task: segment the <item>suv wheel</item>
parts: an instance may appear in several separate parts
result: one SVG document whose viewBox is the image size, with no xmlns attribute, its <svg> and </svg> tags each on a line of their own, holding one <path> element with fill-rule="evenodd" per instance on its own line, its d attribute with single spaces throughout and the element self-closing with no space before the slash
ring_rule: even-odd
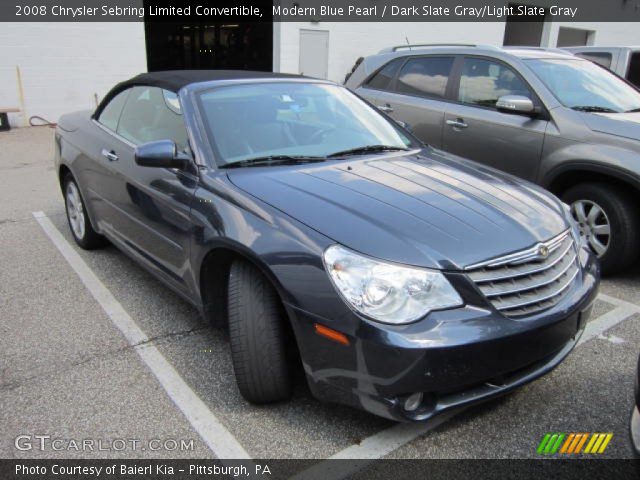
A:
<svg viewBox="0 0 640 480">
<path fill-rule="evenodd" d="M 237 384 L 243 397 L 253 403 L 268 403 L 288 399 L 291 395 L 291 384 L 289 367 L 286 359 L 285 321 L 281 305 L 276 291 L 263 275 L 252 265 L 243 261 L 236 261 L 231 265 L 228 290 L 228 302 L 229 330 L 232 358 Z"/>
<path fill-rule="evenodd" d="M 78 186 L 72 175 L 68 174 L 64 180 L 63 185 L 66 213 L 70 229 L 76 243 L 83 249 L 90 250 L 102 247 L 107 243 L 106 239 L 95 231 L 86 212 L 85 205 Z"/>
<path fill-rule="evenodd" d="M 637 258 L 638 251 L 636 243 L 640 234 L 639 219 L 632 199 L 623 191 L 607 184 L 591 183 L 586 183 L 572 187 L 562 195 L 562 199 L 570 205 L 574 219 L 578 222 L 581 233 L 586 239 L 588 245 L 600 260 L 603 273 L 614 273 L 631 266 Z"/>
</svg>

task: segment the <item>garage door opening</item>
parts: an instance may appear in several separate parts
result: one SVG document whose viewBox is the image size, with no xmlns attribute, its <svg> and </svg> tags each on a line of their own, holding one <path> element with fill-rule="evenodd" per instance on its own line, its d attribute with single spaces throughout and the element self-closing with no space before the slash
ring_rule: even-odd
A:
<svg viewBox="0 0 640 480">
<path fill-rule="evenodd" d="M 526 15 L 508 15 L 505 27 L 503 45 L 508 46 L 541 46 L 544 27 L 544 17 L 538 15 L 528 14 Z M 512 3 L 508 3 L 516 12 L 518 7 L 523 5 Z"/>
<path fill-rule="evenodd" d="M 185 23 L 173 22 L 160 22 L 145 20 L 145 27 L 147 66 L 149 71 L 192 69 L 233 69 L 267 71 L 273 71 L 273 22 L 218 23 L 201 21 Z"/>
</svg>

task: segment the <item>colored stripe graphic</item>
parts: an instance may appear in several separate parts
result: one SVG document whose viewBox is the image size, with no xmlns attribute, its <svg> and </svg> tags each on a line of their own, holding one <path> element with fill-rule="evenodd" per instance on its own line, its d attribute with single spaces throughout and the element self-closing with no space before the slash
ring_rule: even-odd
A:
<svg viewBox="0 0 640 480">
<path fill-rule="evenodd" d="M 613 433 L 564 433 L 556 432 L 546 434 L 541 441 L 537 449 L 537 454 L 548 455 L 552 455 L 557 453 L 564 454 L 602 454 L 606 449 L 613 436 Z M 583 450 L 585 443 L 587 447 Z"/>
<path fill-rule="evenodd" d="M 555 454 L 561 446 L 562 442 L 566 435 L 565 433 L 548 433 L 543 438 L 539 445 L 537 449 L 537 453 L 541 454 L 550 455 Z"/>
<path fill-rule="evenodd" d="M 612 438 L 613 434 L 611 433 L 607 433 L 606 436 L 597 453 L 600 454 L 604 453 L 605 450 L 609 443 Z"/>
<path fill-rule="evenodd" d="M 583 433 L 580 441 L 576 447 L 575 452 L 573 453 L 579 454 L 581 450 L 586 441 L 589 436 L 588 433 Z"/>
<path fill-rule="evenodd" d="M 573 434 L 572 432 L 567 438 L 560 451 L 562 454 L 566 453 L 575 436 L 574 432 Z"/>
</svg>

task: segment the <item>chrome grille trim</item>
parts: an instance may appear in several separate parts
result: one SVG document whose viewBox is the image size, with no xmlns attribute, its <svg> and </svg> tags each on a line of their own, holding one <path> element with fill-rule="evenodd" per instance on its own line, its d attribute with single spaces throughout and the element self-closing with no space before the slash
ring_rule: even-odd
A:
<svg viewBox="0 0 640 480">
<path fill-rule="evenodd" d="M 536 298 L 536 299 L 513 304 L 509 304 L 505 306 L 497 306 L 496 308 L 501 311 L 513 309 L 522 307 L 530 304 L 547 300 L 551 299 L 561 294 L 570 286 L 572 282 L 575 278 L 578 273 L 577 267 L 573 272 L 568 280 L 559 288 L 555 291 L 545 296 Z"/>
<path fill-rule="evenodd" d="M 525 285 L 510 289 L 511 290 L 503 290 L 496 292 L 491 291 L 484 294 L 489 297 L 500 296 L 543 287 L 554 282 L 562 277 L 566 273 L 568 269 L 572 267 L 572 263 L 576 260 L 577 253 L 573 252 L 567 261 L 558 262 L 553 266 L 548 269 L 554 268 L 558 265 L 562 265 L 563 269 L 553 277 L 532 285 Z"/>
<path fill-rule="evenodd" d="M 540 265 L 536 263 L 529 263 L 531 264 L 520 265 L 521 268 L 513 267 L 506 273 L 495 275 L 490 272 L 483 276 L 484 270 L 480 270 L 476 272 L 469 272 L 469 275 L 474 282 L 478 283 L 482 282 L 503 280 L 519 276 L 530 275 L 542 272 L 551 268 L 555 265 L 555 263 Z M 559 254 L 549 257 L 550 262 L 563 256 L 574 246 L 570 242 Z"/>
<path fill-rule="evenodd" d="M 573 238 L 568 230 L 555 237 L 519 252 L 468 267 L 466 273 L 496 310 L 509 317 L 521 317 L 538 313 L 558 303 L 568 291 L 579 273 L 579 262 Z"/>
<path fill-rule="evenodd" d="M 568 229 L 555 237 L 545 242 L 539 243 L 525 250 L 517 252 L 501 257 L 475 264 L 466 267 L 465 270 L 473 270 L 485 267 L 495 267 L 507 264 L 514 264 L 533 259 L 535 259 L 541 246 L 545 246 L 549 249 L 549 253 L 556 249 L 566 237 L 570 235 L 570 230 Z"/>
</svg>

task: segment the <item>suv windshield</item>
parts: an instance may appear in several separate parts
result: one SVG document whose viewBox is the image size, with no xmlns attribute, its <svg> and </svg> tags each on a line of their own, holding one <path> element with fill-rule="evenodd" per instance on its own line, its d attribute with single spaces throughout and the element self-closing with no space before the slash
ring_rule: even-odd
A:
<svg viewBox="0 0 640 480">
<path fill-rule="evenodd" d="M 567 107 L 582 111 L 619 113 L 637 110 L 640 106 L 640 92 L 607 70 L 589 61 L 577 59 L 536 59 L 527 60 L 527 64 L 546 85 L 560 102 Z"/>
<path fill-rule="evenodd" d="M 199 94 L 199 105 L 204 117 L 210 140 L 216 152 L 218 165 L 224 166 L 236 163 L 236 166 L 278 164 L 274 160 L 284 160 L 288 163 L 297 158 L 304 162 L 310 159 L 322 159 L 341 152 L 367 152 L 403 149 L 415 145 L 395 122 L 389 120 L 345 88 L 330 84 L 291 82 L 275 82 L 217 87 Z"/>
</svg>

